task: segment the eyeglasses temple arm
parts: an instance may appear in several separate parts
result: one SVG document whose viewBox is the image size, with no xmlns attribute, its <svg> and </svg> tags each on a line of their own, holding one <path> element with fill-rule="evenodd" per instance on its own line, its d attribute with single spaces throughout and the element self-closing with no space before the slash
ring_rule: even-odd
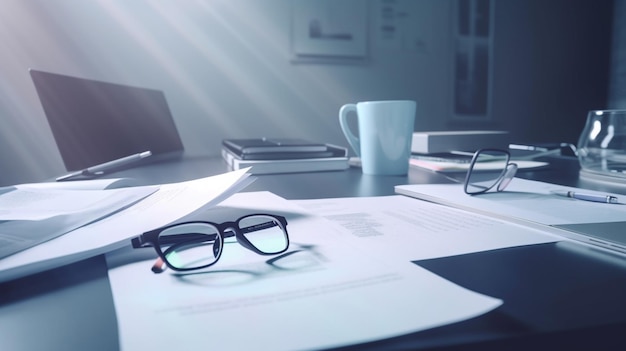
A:
<svg viewBox="0 0 626 351">
<path fill-rule="evenodd" d="M 185 236 L 187 242 L 190 238 L 190 234 L 182 234 L 180 235 L 171 235 L 166 238 L 163 238 L 159 241 L 163 244 L 176 244 L 180 242 L 182 237 Z M 157 273 L 161 273 L 167 269 L 167 266 L 164 261 L 161 257 L 157 257 L 151 268 L 151 271 L 156 274 Z M 142 236 L 131 239 L 131 243 L 133 248 L 144 248 L 153 246 L 151 242 L 144 242 Z M 206 239 L 207 234 L 196 234 L 196 239 Z M 216 235 L 213 235 L 213 240 L 215 239 Z"/>
<path fill-rule="evenodd" d="M 156 274 L 158 274 L 164 272 L 167 268 L 167 266 L 161 257 L 157 257 L 151 268 L 151 271 Z"/>
<path fill-rule="evenodd" d="M 272 220 L 274 221 L 270 221 L 242 228 L 240 228 L 243 234 L 244 233 L 248 233 L 256 231 L 270 228 L 275 227 L 279 225 L 277 221 Z"/>
<path fill-rule="evenodd" d="M 182 241 L 186 241 L 198 239 L 209 240 L 215 240 L 216 235 L 185 233 L 187 234 L 180 234 L 168 235 L 167 237 L 163 237 L 158 240 L 161 245 L 170 245 L 179 243 Z M 131 241 L 133 248 L 143 248 L 153 246 L 151 242 L 144 241 L 142 236 L 131 239 Z M 205 238 L 209 235 L 209 239 Z"/>
</svg>

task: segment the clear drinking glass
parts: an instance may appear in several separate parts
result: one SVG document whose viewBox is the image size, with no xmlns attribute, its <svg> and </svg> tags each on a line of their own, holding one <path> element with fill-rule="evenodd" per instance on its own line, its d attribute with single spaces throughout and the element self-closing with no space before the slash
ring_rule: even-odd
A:
<svg viewBox="0 0 626 351">
<path fill-rule="evenodd" d="M 588 113 L 586 124 L 580 136 L 577 147 L 578 157 L 582 170 L 595 173 L 626 177 L 626 110 L 593 110 Z"/>
</svg>

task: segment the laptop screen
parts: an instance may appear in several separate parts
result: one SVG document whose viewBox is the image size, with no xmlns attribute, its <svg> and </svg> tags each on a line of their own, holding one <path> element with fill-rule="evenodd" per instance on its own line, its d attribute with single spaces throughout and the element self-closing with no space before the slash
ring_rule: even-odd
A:
<svg viewBox="0 0 626 351">
<path fill-rule="evenodd" d="M 153 155 L 181 154 L 184 148 L 172 117 L 163 92 L 156 90 L 129 86 L 79 78 L 39 71 L 30 69 L 30 74 L 65 166 L 68 171 L 75 171 L 130 155 L 150 150 Z"/>
</svg>

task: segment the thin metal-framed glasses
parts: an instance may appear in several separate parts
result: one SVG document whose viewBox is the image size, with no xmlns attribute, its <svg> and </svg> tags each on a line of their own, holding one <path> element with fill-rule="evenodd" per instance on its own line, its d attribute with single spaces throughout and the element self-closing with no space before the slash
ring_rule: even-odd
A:
<svg viewBox="0 0 626 351">
<path fill-rule="evenodd" d="M 211 266 L 217 262 L 221 256 L 225 238 L 235 237 L 238 243 L 244 247 L 258 254 L 265 255 L 273 255 L 285 252 L 289 246 L 289 239 L 287 231 L 287 221 L 285 217 L 267 214 L 250 214 L 236 220 L 222 223 L 216 223 L 204 221 L 192 221 L 170 225 L 144 233 L 132 239 L 132 248 L 142 248 L 152 246 L 162 261 L 168 267 L 176 271 L 186 271 L 202 269 Z"/>
<path fill-rule="evenodd" d="M 510 154 L 508 151 L 499 149 L 480 149 L 473 156 L 465 178 L 464 187 L 465 193 L 472 195 L 484 193 L 494 189 L 499 192 L 504 190 L 515 176 L 518 168 L 517 164 L 510 162 Z"/>
</svg>

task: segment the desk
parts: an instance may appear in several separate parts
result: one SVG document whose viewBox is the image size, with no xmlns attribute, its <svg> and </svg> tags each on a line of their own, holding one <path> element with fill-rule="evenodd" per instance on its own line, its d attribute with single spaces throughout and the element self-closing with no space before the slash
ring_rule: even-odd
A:
<svg viewBox="0 0 626 351">
<path fill-rule="evenodd" d="M 534 348 L 583 349 L 606 349 L 610 344 L 626 350 L 626 259 L 572 244 L 556 243 L 513 248 L 446 258 L 421 261 L 416 263 L 463 286 L 504 300 L 503 306 L 482 316 L 463 322 L 377 342 L 340 348 L 344 350 L 443 349 L 449 350 L 460 349 L 526 350 Z M 0 284 L 0 341 L 2 350 L 115 350 L 119 348 L 115 313 L 104 257 L 98 256 L 81 262 L 13 281 Z M 268 190 L 288 199 L 298 199 L 332 197 L 392 195 L 394 185 L 433 182 L 451 182 L 444 176 L 412 168 L 407 176 L 368 176 L 355 169 L 345 171 L 261 176 L 246 191 Z M 155 164 L 119 172 L 111 176 L 134 177 L 148 184 L 155 184 L 185 180 L 226 172 L 226 165 L 219 159 L 192 158 L 165 164 Z M 589 186 L 578 179 L 578 167 L 575 159 L 555 158 L 549 160 L 556 165 L 546 170 L 523 172 L 517 176 L 568 185 Z"/>
</svg>

